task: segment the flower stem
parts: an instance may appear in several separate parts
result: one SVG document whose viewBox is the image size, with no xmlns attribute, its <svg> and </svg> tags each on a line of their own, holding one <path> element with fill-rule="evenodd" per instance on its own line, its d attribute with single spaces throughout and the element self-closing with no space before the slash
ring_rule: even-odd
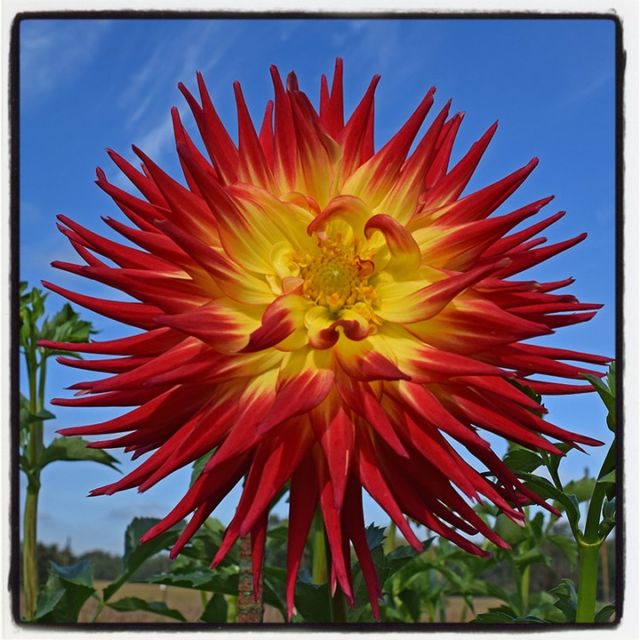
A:
<svg viewBox="0 0 640 640">
<path fill-rule="evenodd" d="M 23 585 L 25 613 L 26 620 L 30 620 L 34 617 L 39 586 L 37 570 L 37 536 L 38 502 L 40 486 L 40 473 L 39 462 L 42 446 L 42 422 L 33 420 L 28 427 L 29 439 L 27 447 L 27 456 L 29 470 L 23 517 L 23 538 L 22 561 L 23 573 L 22 577 Z M 27 371 L 29 383 L 29 409 L 32 414 L 36 414 L 42 409 L 45 379 L 43 370 L 45 366 L 44 360 L 40 362 L 41 373 L 39 390 L 36 379 L 37 363 L 35 353 L 26 354 Z"/>
<path fill-rule="evenodd" d="M 312 547 L 312 583 L 318 585 L 323 584 L 327 582 L 327 564 L 328 560 L 327 556 L 325 535 L 323 522 L 319 509 L 314 516 Z"/>
<path fill-rule="evenodd" d="M 579 545 L 579 574 L 577 599 L 576 618 L 576 623 L 594 623 L 598 577 L 599 551 L 601 544 L 600 540 L 598 542 L 590 544 L 582 541 Z"/>
<path fill-rule="evenodd" d="M 37 558 L 36 551 L 37 529 L 38 489 L 33 486 L 28 486 L 24 506 L 23 529 L 23 546 L 22 553 L 24 605 L 25 609 L 25 618 L 30 621 L 35 614 L 37 593 L 38 593 Z"/>
<path fill-rule="evenodd" d="M 523 616 L 527 615 L 529 604 L 530 578 L 530 569 L 531 565 L 528 565 L 523 569 L 520 584 L 521 592 L 522 610 Z"/>
</svg>

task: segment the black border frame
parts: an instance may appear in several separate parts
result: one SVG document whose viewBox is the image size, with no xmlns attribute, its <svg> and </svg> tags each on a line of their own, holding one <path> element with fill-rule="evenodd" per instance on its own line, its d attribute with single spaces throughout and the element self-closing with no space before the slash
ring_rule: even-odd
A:
<svg viewBox="0 0 640 640">
<path fill-rule="evenodd" d="M 533 11 L 495 12 L 363 12 L 331 13 L 297 11 L 288 12 L 139 10 L 22 11 L 14 16 L 11 26 L 9 61 L 10 187 L 10 333 L 11 339 L 10 362 L 10 522 L 11 548 L 8 588 L 11 598 L 11 612 L 14 624 L 23 629 L 111 632 L 116 631 L 206 632 L 215 630 L 236 632 L 257 631 L 297 632 L 305 630 L 331 632 L 399 632 L 458 632 L 462 631 L 511 633 L 516 629 L 521 633 L 573 629 L 613 629 L 618 627 L 623 615 L 625 588 L 625 545 L 624 488 L 625 474 L 623 455 L 625 430 L 623 392 L 624 362 L 624 311 L 623 306 L 624 280 L 624 111 L 623 106 L 626 53 L 623 47 L 623 29 L 621 19 L 614 13 L 577 12 L 551 13 Z M 617 430 L 616 462 L 617 468 L 616 503 L 616 609 L 614 623 L 569 624 L 549 623 L 544 625 L 445 623 L 357 623 L 337 624 L 297 623 L 244 624 L 228 623 L 218 625 L 203 623 L 94 623 L 32 624 L 21 621 L 19 607 L 20 579 L 20 521 L 18 452 L 19 390 L 19 305 L 20 247 L 19 221 L 20 211 L 20 178 L 19 173 L 20 151 L 20 26 L 23 21 L 47 19 L 125 19 L 129 20 L 206 19 L 308 19 L 331 20 L 341 19 L 508 20 L 524 19 L 545 20 L 601 20 L 614 22 L 615 28 L 615 165 L 615 239 L 616 389 Z"/>
</svg>

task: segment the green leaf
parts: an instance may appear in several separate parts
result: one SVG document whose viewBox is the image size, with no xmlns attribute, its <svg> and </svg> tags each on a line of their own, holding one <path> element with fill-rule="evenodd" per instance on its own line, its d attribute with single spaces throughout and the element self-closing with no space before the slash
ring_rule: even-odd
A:
<svg viewBox="0 0 640 640">
<path fill-rule="evenodd" d="M 515 523 L 509 518 L 503 514 L 499 514 L 496 519 L 494 529 L 497 534 L 510 545 L 513 546 L 524 540 L 528 537 L 528 533 L 525 527 L 520 526 Z"/>
<path fill-rule="evenodd" d="M 610 365 L 606 385 L 600 377 L 587 374 L 582 374 L 584 378 L 590 382 L 600 397 L 608 411 L 607 422 L 608 428 L 614 433 L 616 429 L 616 385 L 615 362 Z"/>
<path fill-rule="evenodd" d="M 552 453 L 546 453 L 542 455 L 545 455 L 548 461 L 547 464 L 552 471 L 557 472 L 560 463 L 564 458 L 564 456 L 551 454 Z M 563 453 L 565 454 L 573 449 L 572 445 L 562 442 L 554 442 L 553 445 Z"/>
<path fill-rule="evenodd" d="M 546 479 L 526 473 L 523 473 L 518 475 L 525 480 L 525 485 L 536 492 L 539 496 L 546 500 L 551 499 L 555 500 L 564 510 L 570 523 L 576 527 L 580 518 L 580 513 L 578 503 L 576 497 L 568 495 L 558 489 Z"/>
<path fill-rule="evenodd" d="M 90 322 L 81 320 L 79 315 L 69 303 L 65 303 L 61 309 L 52 317 L 45 320 L 42 325 L 41 332 L 41 337 L 47 339 L 63 342 L 87 342 L 91 334 L 95 333 Z M 44 349 L 46 355 L 52 355 L 51 351 Z"/>
<path fill-rule="evenodd" d="M 602 512 L 605 519 L 615 520 L 616 510 L 616 499 L 615 497 L 610 500 L 605 500 L 603 506 Z"/>
<path fill-rule="evenodd" d="M 236 595 L 238 590 L 238 566 L 219 567 L 215 570 L 190 565 L 185 567 L 178 567 L 158 575 L 148 578 L 146 582 L 199 590 L 224 593 L 230 595 Z"/>
<path fill-rule="evenodd" d="M 531 472 L 544 464 L 543 458 L 538 454 L 523 448 L 518 448 L 507 452 L 503 460 L 506 465 L 515 472 Z"/>
<path fill-rule="evenodd" d="M 607 473 L 603 476 L 597 479 L 597 483 L 604 484 L 615 484 L 616 480 L 616 474 L 615 469 Z"/>
<path fill-rule="evenodd" d="M 579 502 L 584 502 L 590 500 L 595 486 L 595 478 L 584 477 L 578 480 L 573 480 L 567 483 L 564 488 L 566 494 L 573 494 Z"/>
<path fill-rule="evenodd" d="M 21 428 L 27 428 L 32 422 L 40 422 L 56 418 L 54 414 L 49 411 L 44 409 L 35 413 L 30 410 L 29 401 L 23 394 L 20 394 L 20 406 L 19 419 Z"/>
<path fill-rule="evenodd" d="M 433 536 L 423 542 L 423 547 L 422 552 L 417 552 L 410 546 L 404 545 L 397 548 L 385 556 L 382 565 L 379 570 L 381 583 L 385 585 L 389 580 L 392 577 L 409 563 L 413 561 L 418 561 L 421 553 L 429 549 L 435 539 Z"/>
<path fill-rule="evenodd" d="M 521 573 L 527 566 L 534 564 L 549 564 L 549 561 L 547 557 L 541 550 L 535 548 L 512 556 L 514 563 Z"/>
<path fill-rule="evenodd" d="M 36 620 L 41 620 L 50 613 L 54 612 L 60 601 L 65 595 L 65 589 L 63 588 L 56 589 L 48 586 L 41 590 L 37 597 L 36 611 L 34 618 Z"/>
<path fill-rule="evenodd" d="M 117 471 L 120 471 L 116 465 L 118 460 L 102 449 L 90 448 L 87 446 L 88 442 L 80 437 L 61 437 L 53 440 L 42 452 L 39 465 L 43 468 L 50 463 L 56 461 L 93 461 L 107 466 Z"/>
<path fill-rule="evenodd" d="M 227 619 L 228 606 L 226 600 L 223 595 L 219 593 L 215 593 L 209 600 L 200 618 L 201 622 L 214 623 L 225 623 Z"/>
<path fill-rule="evenodd" d="M 373 524 L 368 525 L 365 532 L 367 544 L 370 550 L 372 550 L 379 546 L 383 544 L 385 537 L 385 528 L 377 526 Z"/>
<path fill-rule="evenodd" d="M 316 585 L 301 580 L 297 580 L 295 592 L 295 600 L 297 613 L 305 623 L 325 623 L 331 619 L 331 611 L 330 598 L 328 584 Z"/>
<path fill-rule="evenodd" d="M 421 615 L 421 602 L 420 595 L 415 589 L 403 589 L 398 593 L 398 597 L 403 605 L 406 609 L 414 622 L 419 622 Z"/>
<path fill-rule="evenodd" d="M 183 622 L 187 622 L 182 613 L 178 610 L 169 608 L 166 603 L 154 601 L 150 602 L 138 597 L 130 596 L 121 599 L 115 602 L 106 604 L 111 609 L 122 612 L 145 611 L 177 620 Z"/>
<path fill-rule="evenodd" d="M 499 607 L 490 609 L 486 612 L 476 616 L 472 623 L 511 623 L 515 621 L 517 614 L 512 608 L 507 605 L 504 605 Z"/>
<path fill-rule="evenodd" d="M 616 524 L 616 498 L 614 497 L 610 499 L 605 498 L 602 509 L 602 514 L 603 518 L 598 527 L 598 534 L 600 538 L 604 540 L 609 534 Z"/>
<path fill-rule="evenodd" d="M 200 457 L 193 463 L 192 472 L 190 480 L 190 488 L 196 480 L 201 474 L 208 461 L 209 461 L 216 449 L 214 449 Z"/>
<path fill-rule="evenodd" d="M 76 622 L 80 611 L 85 602 L 94 595 L 93 580 L 91 562 L 86 558 L 73 565 L 63 566 L 51 562 L 49 575 L 46 585 L 38 597 L 34 621 L 50 623 Z"/>
<path fill-rule="evenodd" d="M 571 623 L 575 622 L 577 602 L 577 595 L 575 585 L 571 579 L 563 579 L 558 585 L 550 590 L 550 594 L 556 597 L 555 605 L 565 615 L 566 621 Z"/>
<path fill-rule="evenodd" d="M 283 523 L 275 526 L 267 530 L 267 539 L 273 542 L 278 545 L 286 543 L 288 539 L 288 523 Z"/>
<path fill-rule="evenodd" d="M 134 518 L 125 531 L 125 551 L 123 559 L 123 571 L 117 579 L 105 587 L 103 591 L 103 598 L 106 603 L 120 587 L 138 568 L 146 560 L 157 553 L 171 546 L 175 543 L 184 524 L 182 520 L 167 531 L 157 536 L 153 539 L 143 544 L 139 544 L 140 537 L 149 529 L 161 520 L 154 518 Z"/>
<path fill-rule="evenodd" d="M 612 615 L 615 615 L 616 611 L 616 606 L 613 604 L 606 604 L 599 609 L 596 614 L 594 621 L 597 623 L 609 623 L 615 621 L 611 619 Z"/>
<path fill-rule="evenodd" d="M 548 534 L 545 539 L 558 548 L 566 559 L 570 563 L 572 567 L 576 565 L 578 550 L 575 540 L 566 536 L 558 534 Z"/>
<path fill-rule="evenodd" d="M 516 381 L 511 379 L 507 381 L 524 393 L 532 399 L 542 407 L 543 405 L 542 400 L 542 396 L 536 392 L 529 386 Z"/>
</svg>

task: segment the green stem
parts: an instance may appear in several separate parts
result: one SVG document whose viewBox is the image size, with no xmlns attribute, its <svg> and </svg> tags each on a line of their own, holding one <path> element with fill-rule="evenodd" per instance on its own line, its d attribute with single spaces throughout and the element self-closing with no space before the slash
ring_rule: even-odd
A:
<svg viewBox="0 0 640 640">
<path fill-rule="evenodd" d="M 35 421 L 29 424 L 29 440 L 27 448 L 27 455 L 29 471 L 23 517 L 23 554 L 22 559 L 23 573 L 22 578 L 23 584 L 25 615 L 27 620 L 31 620 L 35 614 L 38 590 L 39 589 L 37 569 L 37 529 L 38 501 L 40 486 L 40 471 L 38 463 L 42 446 L 42 423 Z M 29 384 L 29 401 L 30 411 L 36 415 L 40 409 L 38 400 L 40 396 L 36 381 L 36 375 L 37 365 L 35 353 L 25 354 Z"/>
<path fill-rule="evenodd" d="M 24 611 L 26 620 L 32 620 L 35 613 L 38 588 L 37 561 L 36 547 L 37 529 L 38 491 L 30 480 L 24 505 L 23 526 L 23 553 L 22 557 L 23 575 Z"/>
<path fill-rule="evenodd" d="M 521 596 L 522 606 L 522 610 L 523 616 L 527 615 L 529 604 L 530 578 L 530 569 L 531 565 L 527 565 L 522 572 L 520 583 Z"/>
<path fill-rule="evenodd" d="M 563 493 L 565 493 L 565 490 L 559 477 L 557 470 L 550 463 L 547 467 L 553 482 L 556 488 Z M 569 525 L 571 529 L 573 536 L 578 544 L 581 539 L 581 535 L 579 529 L 569 520 Z"/>
<path fill-rule="evenodd" d="M 100 599 L 92 616 L 89 622 L 92 623 L 96 622 L 99 616 L 103 610 L 105 605 L 105 602 L 101 599 Z"/>
<path fill-rule="evenodd" d="M 327 565 L 328 561 L 324 528 L 322 519 L 319 509 L 314 516 L 312 547 L 312 583 L 318 585 L 323 584 L 327 582 Z"/>
<path fill-rule="evenodd" d="M 579 546 L 579 573 L 576 614 L 576 623 L 593 623 L 595 616 L 596 598 L 598 579 L 599 550 L 602 542 L 589 544 L 582 542 Z"/>
</svg>

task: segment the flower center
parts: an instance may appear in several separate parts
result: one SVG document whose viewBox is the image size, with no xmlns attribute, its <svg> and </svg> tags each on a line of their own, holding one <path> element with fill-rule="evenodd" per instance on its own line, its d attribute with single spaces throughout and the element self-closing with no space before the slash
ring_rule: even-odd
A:
<svg viewBox="0 0 640 640">
<path fill-rule="evenodd" d="M 325 239 L 319 241 L 320 254 L 309 261 L 307 265 L 301 267 L 301 276 L 304 280 L 303 289 L 304 294 L 318 304 L 327 307 L 334 312 L 346 307 L 350 307 L 360 302 L 371 304 L 373 300 L 374 291 L 368 284 L 368 279 L 373 271 L 373 263 L 356 255 L 355 248 L 346 246 L 339 241 Z"/>
</svg>

